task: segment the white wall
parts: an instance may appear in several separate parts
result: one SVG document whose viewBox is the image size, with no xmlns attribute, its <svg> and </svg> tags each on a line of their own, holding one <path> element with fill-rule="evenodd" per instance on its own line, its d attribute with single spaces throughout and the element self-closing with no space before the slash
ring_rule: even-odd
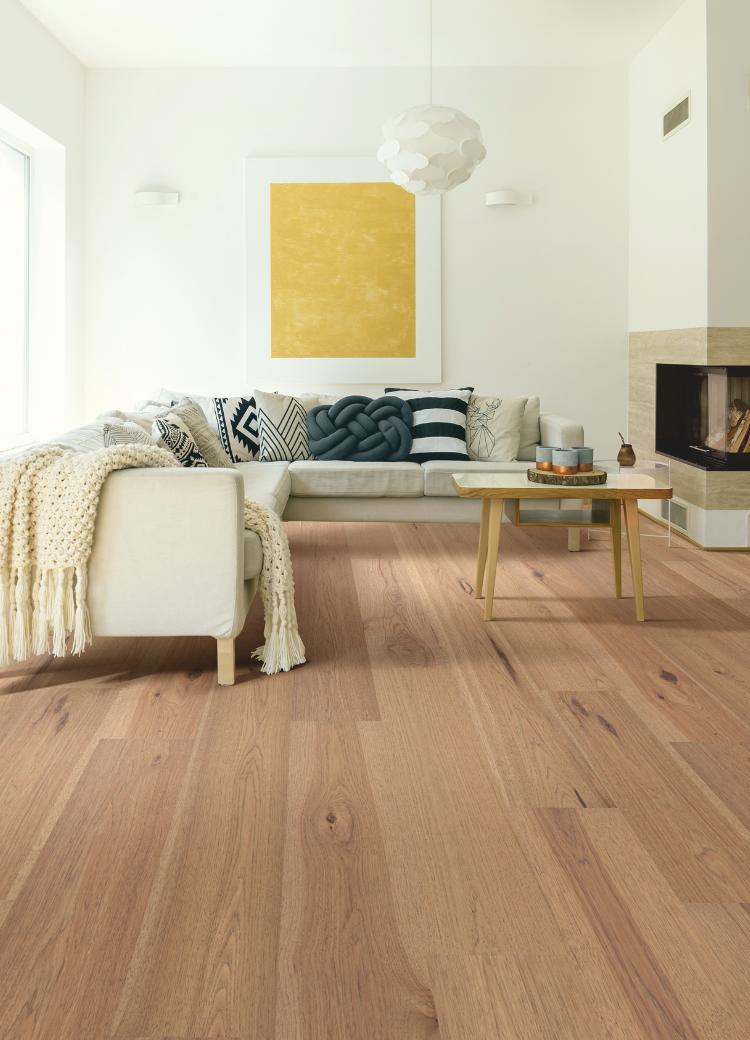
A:
<svg viewBox="0 0 750 1040">
<path fill-rule="evenodd" d="M 708 188 L 709 224 L 708 263 L 709 276 L 708 292 L 709 326 L 750 326 L 750 47 L 750 5 L 747 0 L 708 0 Z"/>
<path fill-rule="evenodd" d="M 687 0 L 633 61 L 630 71 L 630 330 L 637 331 L 706 326 L 708 322 L 707 242 L 708 211 L 707 192 L 707 99 L 706 0 Z M 662 115 L 690 91 L 692 110 L 691 122 L 667 140 L 662 139 Z"/>
<path fill-rule="evenodd" d="M 48 319 L 56 304 L 50 298 L 39 302 L 36 325 L 39 335 L 32 342 L 32 372 L 43 368 L 38 385 L 34 385 L 35 432 L 43 435 L 73 422 L 82 412 L 82 226 L 85 69 L 15 0 L 0 0 L 0 106 L 7 111 L 0 120 L 0 132 L 5 121 L 13 136 L 24 135 L 23 123 L 29 124 L 29 142 L 44 154 L 43 177 L 35 183 L 45 197 L 48 251 L 53 232 L 51 220 L 59 230 L 64 254 L 64 276 L 59 310 L 55 309 L 54 329 Z M 60 171 L 60 185 L 64 166 L 64 198 L 58 221 L 54 201 L 55 186 L 49 183 L 55 169 Z M 35 260 L 48 288 L 49 257 L 36 253 Z M 32 180 L 32 211 L 35 204 L 35 184 Z M 31 128 L 43 132 L 35 135 Z"/>
<path fill-rule="evenodd" d="M 424 98 L 426 81 L 424 70 L 232 70 L 92 71 L 87 88 L 86 297 L 86 409 L 90 412 L 144 396 L 158 384 L 230 395 L 253 387 L 253 372 L 245 372 L 244 303 L 243 159 L 247 155 L 355 155 L 375 152 L 383 119 Z M 582 418 L 590 442 L 610 455 L 616 450 L 616 430 L 624 426 L 627 311 L 627 71 L 610 69 L 437 70 L 435 98 L 463 108 L 481 122 L 489 155 L 470 182 L 444 199 L 444 385 L 467 385 L 507 394 L 540 393 L 544 408 Z M 539 201 L 533 208 L 510 210 L 484 207 L 485 191 L 506 186 L 535 190 Z M 157 187 L 178 189 L 183 201 L 175 210 L 138 210 L 133 203 L 135 190 Z"/>
</svg>

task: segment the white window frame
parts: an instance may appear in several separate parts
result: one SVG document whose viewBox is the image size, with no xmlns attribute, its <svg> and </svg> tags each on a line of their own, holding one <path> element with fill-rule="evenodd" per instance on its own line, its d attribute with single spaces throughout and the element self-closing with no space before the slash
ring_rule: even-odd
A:
<svg viewBox="0 0 750 1040">
<path fill-rule="evenodd" d="M 25 235 L 24 239 L 25 255 L 23 259 L 25 280 L 23 362 L 24 379 L 23 390 L 23 414 L 22 427 L 17 436 L 8 443 L 0 443 L 0 453 L 13 449 L 28 443 L 32 440 L 30 429 L 30 306 L 31 280 L 30 273 L 31 263 L 30 259 L 31 249 L 31 154 L 16 143 L 9 140 L 4 136 L 0 136 L 0 144 L 23 157 L 24 163 L 24 181 Z"/>
</svg>

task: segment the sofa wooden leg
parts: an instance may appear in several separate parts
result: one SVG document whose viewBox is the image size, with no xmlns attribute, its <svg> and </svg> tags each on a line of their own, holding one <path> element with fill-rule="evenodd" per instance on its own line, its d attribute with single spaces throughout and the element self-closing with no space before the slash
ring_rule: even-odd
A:
<svg viewBox="0 0 750 1040">
<path fill-rule="evenodd" d="M 224 686 L 230 686 L 235 684 L 235 652 L 234 639 L 228 638 L 217 639 L 217 680 L 219 685 Z"/>
</svg>

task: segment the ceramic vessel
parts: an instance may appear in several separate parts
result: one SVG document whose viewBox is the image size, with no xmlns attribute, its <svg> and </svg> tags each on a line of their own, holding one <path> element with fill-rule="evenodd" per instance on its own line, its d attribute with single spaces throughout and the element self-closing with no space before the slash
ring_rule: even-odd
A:
<svg viewBox="0 0 750 1040">
<path fill-rule="evenodd" d="M 618 453 L 617 460 L 621 467 L 626 467 L 633 466 L 636 461 L 636 456 L 631 443 L 623 443 Z"/>
</svg>

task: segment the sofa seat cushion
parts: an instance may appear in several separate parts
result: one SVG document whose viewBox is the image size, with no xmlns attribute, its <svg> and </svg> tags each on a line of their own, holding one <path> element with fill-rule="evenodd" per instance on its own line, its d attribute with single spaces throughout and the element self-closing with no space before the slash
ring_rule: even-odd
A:
<svg viewBox="0 0 750 1040">
<path fill-rule="evenodd" d="M 293 495 L 303 497 L 318 496 L 347 497 L 418 497 L 424 494 L 422 470 L 418 464 L 407 462 L 356 462 L 341 460 L 294 461 L 289 467 Z"/>
<path fill-rule="evenodd" d="M 261 570 L 263 557 L 261 540 L 255 532 L 246 530 L 244 534 L 244 579 L 247 581 L 259 575 Z"/>
<path fill-rule="evenodd" d="M 278 515 L 282 515 L 291 491 L 291 483 L 288 470 L 289 462 L 254 462 L 237 463 L 236 468 L 243 477 L 245 498 L 264 504 Z"/>
<path fill-rule="evenodd" d="M 470 461 L 466 462 L 445 460 L 434 460 L 424 463 L 422 467 L 424 480 L 424 495 L 430 497 L 440 497 L 453 496 L 457 494 L 452 478 L 452 474 L 465 472 L 508 473 L 526 472 L 530 465 L 526 462 L 510 461 L 506 462 L 490 461 Z"/>
</svg>

